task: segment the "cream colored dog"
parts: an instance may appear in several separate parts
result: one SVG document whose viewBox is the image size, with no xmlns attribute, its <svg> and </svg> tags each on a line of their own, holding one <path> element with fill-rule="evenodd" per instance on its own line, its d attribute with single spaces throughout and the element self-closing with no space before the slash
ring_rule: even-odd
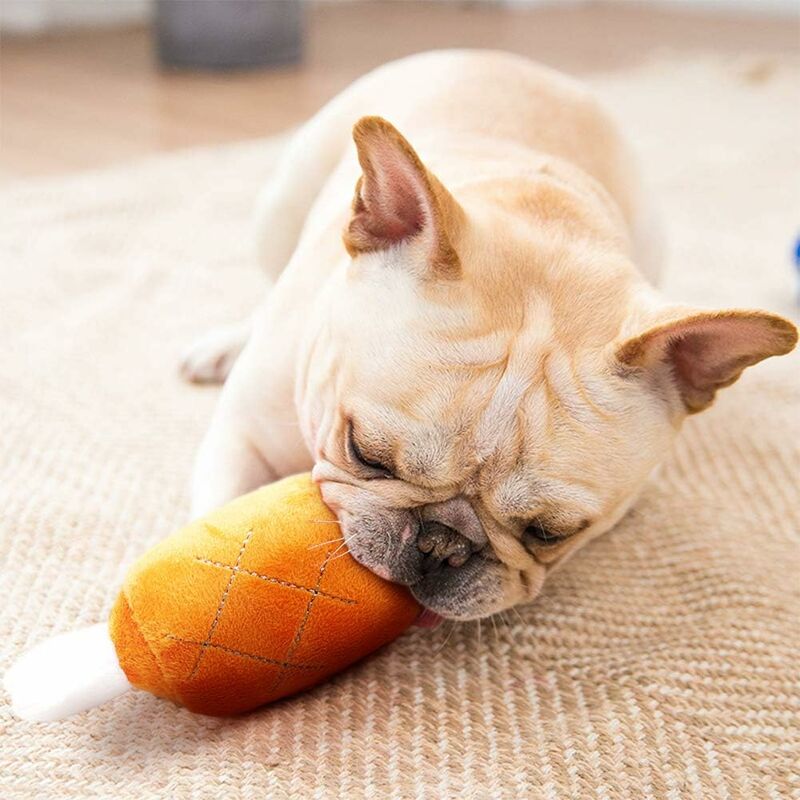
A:
<svg viewBox="0 0 800 800">
<path fill-rule="evenodd" d="M 198 458 L 194 479 L 194 512 L 199 513 L 261 484 L 312 467 L 353 555 L 376 573 L 408 585 L 423 604 L 440 615 L 463 619 L 483 616 L 536 596 L 549 570 L 620 519 L 666 454 L 686 415 L 709 407 L 717 390 L 734 382 L 746 366 L 793 349 L 798 333 L 788 321 L 760 311 L 707 311 L 666 304 L 647 280 L 655 278 L 654 229 L 648 225 L 633 160 L 612 123 L 582 86 L 521 58 L 494 52 L 451 51 L 419 55 L 385 66 L 360 80 L 331 102 L 297 134 L 261 203 L 260 228 L 264 263 L 275 283 L 256 314 L 245 347 L 246 325 L 205 340 L 189 354 L 183 368 L 193 380 L 222 379 L 240 350 Z"/>
</svg>

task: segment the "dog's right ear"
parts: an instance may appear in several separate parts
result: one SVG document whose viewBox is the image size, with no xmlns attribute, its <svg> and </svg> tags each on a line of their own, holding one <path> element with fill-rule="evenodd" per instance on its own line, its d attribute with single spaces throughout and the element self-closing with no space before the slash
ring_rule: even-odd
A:
<svg viewBox="0 0 800 800">
<path fill-rule="evenodd" d="M 363 175 L 357 181 L 351 217 L 344 233 L 344 243 L 349 254 L 354 257 L 359 254 L 384 250 L 409 242 L 421 243 L 425 250 L 426 264 L 431 266 L 435 277 L 453 279 L 460 275 L 459 259 L 452 242 L 463 217 L 463 212 L 454 199 L 434 175 L 429 172 L 407 140 L 388 122 L 381 117 L 369 116 L 359 120 L 352 131 Z"/>
</svg>

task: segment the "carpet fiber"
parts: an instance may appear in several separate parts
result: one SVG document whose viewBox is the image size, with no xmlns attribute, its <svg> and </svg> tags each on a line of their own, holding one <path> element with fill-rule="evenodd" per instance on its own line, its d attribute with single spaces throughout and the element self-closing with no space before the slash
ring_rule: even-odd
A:
<svg viewBox="0 0 800 800">
<path fill-rule="evenodd" d="M 0 798 L 448 798 L 787 798 L 799 791 L 800 725 L 800 489 L 800 357 L 795 354 L 755 367 L 707 413 L 691 420 L 662 474 L 615 531 L 590 545 L 555 576 L 538 602 L 488 622 L 409 633 L 377 655 L 305 695 L 237 720 L 206 719 L 140 692 L 63 723 L 31 724 L 12 720 L 3 696 L 0 736 Z M 218 390 L 184 385 L 175 372 L 180 349 L 209 326 L 246 315 L 262 283 L 249 255 L 249 211 L 255 191 L 273 168 L 280 143 L 268 141 L 169 156 L 116 170 L 12 186 L 1 193 L 0 386 L 0 670 L 21 650 L 50 635 L 104 618 L 126 568 L 141 551 L 187 519 L 187 479 L 194 450 L 212 411 Z M 637 142 L 666 218 L 671 251 L 666 290 L 674 297 L 705 304 L 760 305 L 791 316 L 796 312 L 790 254 L 797 231 L 800 68 L 792 62 L 673 61 L 665 54 L 657 62 L 595 79 L 595 85 Z"/>
</svg>

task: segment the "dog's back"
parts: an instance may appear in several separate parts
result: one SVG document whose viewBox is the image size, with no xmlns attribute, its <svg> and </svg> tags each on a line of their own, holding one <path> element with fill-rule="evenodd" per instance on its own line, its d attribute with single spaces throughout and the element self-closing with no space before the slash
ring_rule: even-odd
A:
<svg viewBox="0 0 800 800">
<path fill-rule="evenodd" d="M 259 235 L 263 264 L 274 279 L 281 273 L 303 239 L 316 254 L 337 248 L 347 207 L 342 198 L 350 198 L 360 170 L 352 143 L 352 124 L 362 116 L 375 115 L 389 119 L 412 143 L 425 165 L 453 191 L 489 180 L 515 180 L 528 174 L 548 174 L 553 182 L 587 197 L 593 206 L 604 207 L 611 226 L 635 245 L 654 238 L 641 227 L 643 195 L 634 159 L 614 123 L 588 90 L 579 83 L 525 58 L 497 51 L 451 50 L 424 53 L 390 63 L 364 76 L 335 98 L 299 131 L 290 146 L 280 174 L 267 187 L 259 204 Z M 646 275 L 653 278 L 656 255 L 652 258 L 631 253 Z M 281 229 L 275 230 L 276 215 L 283 219 Z"/>
</svg>

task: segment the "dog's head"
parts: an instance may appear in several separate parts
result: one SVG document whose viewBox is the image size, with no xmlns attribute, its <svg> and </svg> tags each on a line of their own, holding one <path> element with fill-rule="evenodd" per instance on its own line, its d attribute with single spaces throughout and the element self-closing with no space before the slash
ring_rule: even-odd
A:
<svg viewBox="0 0 800 800">
<path fill-rule="evenodd" d="M 301 421 L 316 461 L 314 475 L 339 519 L 351 554 L 377 574 L 408 585 L 423 605 L 443 616 L 464 619 L 487 615 L 537 595 L 549 570 L 594 537 L 609 529 L 624 513 L 667 451 L 685 415 L 707 408 L 719 388 L 731 384 L 748 365 L 792 349 L 798 335 L 790 322 L 762 312 L 701 312 L 667 306 L 640 279 L 620 247 L 596 245 L 604 234 L 596 215 L 545 184 L 479 182 L 454 196 L 429 172 L 403 137 L 383 119 L 365 118 L 354 131 L 362 172 L 344 239 L 349 256 L 332 280 L 299 383 Z M 574 231 L 593 228 L 592 244 Z"/>
</svg>

